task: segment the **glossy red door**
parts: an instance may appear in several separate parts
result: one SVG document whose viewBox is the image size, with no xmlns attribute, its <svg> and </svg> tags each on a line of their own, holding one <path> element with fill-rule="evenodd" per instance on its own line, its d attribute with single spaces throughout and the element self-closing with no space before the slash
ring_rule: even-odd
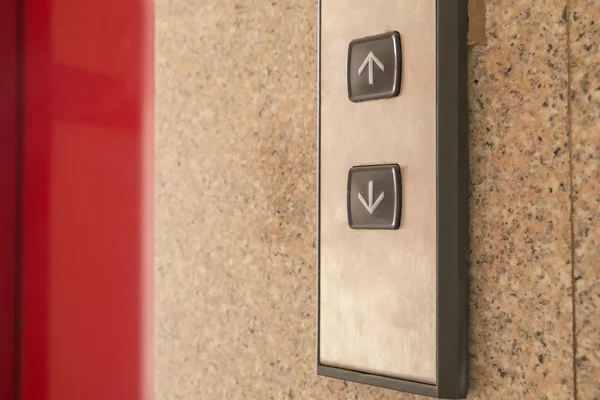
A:
<svg viewBox="0 0 600 400">
<path fill-rule="evenodd" d="M 151 398 L 152 351 L 151 294 L 152 255 L 153 41 L 153 2 L 139 0 L 23 0 L 23 77 L 22 300 L 21 360 L 19 388 L 21 400 L 130 400 Z"/>
<path fill-rule="evenodd" d="M 17 227 L 17 163 L 18 103 L 18 14 L 17 0 L 0 1 L 0 399 L 12 399 L 15 387 L 16 346 L 15 341 L 16 305 Z"/>
</svg>

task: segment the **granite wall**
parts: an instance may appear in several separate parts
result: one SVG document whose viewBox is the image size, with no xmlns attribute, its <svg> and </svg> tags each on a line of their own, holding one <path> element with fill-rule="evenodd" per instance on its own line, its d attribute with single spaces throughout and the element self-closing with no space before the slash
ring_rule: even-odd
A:
<svg viewBox="0 0 600 400">
<path fill-rule="evenodd" d="M 315 220 L 317 0 L 156 0 L 157 119 L 156 236 L 156 390 L 158 399 L 409 399 L 419 397 L 315 376 Z M 487 0 L 487 45 L 473 46 L 469 56 L 471 170 L 470 335 L 470 399 L 600 399 L 600 0 Z"/>
</svg>

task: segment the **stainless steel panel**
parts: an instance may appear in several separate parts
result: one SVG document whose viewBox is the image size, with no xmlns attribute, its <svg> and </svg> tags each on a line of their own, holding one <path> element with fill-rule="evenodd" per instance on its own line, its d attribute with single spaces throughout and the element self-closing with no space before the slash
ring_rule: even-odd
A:
<svg viewBox="0 0 600 400">
<path fill-rule="evenodd" d="M 437 383 L 436 344 L 436 0 L 321 0 L 321 84 L 320 253 L 320 316 L 319 355 L 321 364 L 433 384 Z M 402 220 L 400 229 L 393 231 L 352 230 L 348 226 L 346 204 L 346 188 L 348 172 L 353 165 L 398 164 L 402 171 Z M 354 39 L 397 30 L 402 40 L 403 66 L 400 96 L 390 99 L 353 103 L 349 101 L 346 85 L 346 66 L 348 43 Z"/>
</svg>

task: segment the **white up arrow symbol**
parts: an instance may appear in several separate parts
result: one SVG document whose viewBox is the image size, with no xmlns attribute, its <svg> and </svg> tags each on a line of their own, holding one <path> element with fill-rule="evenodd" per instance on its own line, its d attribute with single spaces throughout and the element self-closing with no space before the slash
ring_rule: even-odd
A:
<svg viewBox="0 0 600 400">
<path fill-rule="evenodd" d="M 373 63 L 374 61 L 383 72 L 384 70 L 384 66 L 382 62 L 375 56 L 373 52 L 370 52 L 360 67 L 357 74 L 361 75 L 364 70 L 367 66 L 368 64 L 369 70 L 369 83 L 371 86 L 374 82 L 373 72 Z"/>
<path fill-rule="evenodd" d="M 358 196 L 358 197 L 361 202 L 370 214 L 374 214 L 373 213 L 384 198 L 384 192 L 382 192 L 374 203 L 373 202 L 373 181 L 369 181 L 369 190 L 368 194 L 369 200 L 367 204 L 367 202 L 359 191 Z"/>
</svg>

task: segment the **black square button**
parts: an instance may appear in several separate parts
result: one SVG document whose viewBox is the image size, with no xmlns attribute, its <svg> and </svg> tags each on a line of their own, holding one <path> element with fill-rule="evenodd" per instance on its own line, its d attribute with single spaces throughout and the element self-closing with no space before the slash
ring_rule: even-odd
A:
<svg viewBox="0 0 600 400">
<path fill-rule="evenodd" d="M 400 90 L 402 63 L 400 35 L 397 31 L 354 40 L 349 44 L 347 66 L 347 85 L 349 99 L 353 102 L 357 102 L 398 96 Z"/>
<path fill-rule="evenodd" d="M 347 198 L 348 225 L 353 229 L 383 229 L 394 230 L 399 228 L 400 224 L 401 202 L 401 182 L 400 169 L 398 165 L 359 166 L 351 168 L 348 175 Z"/>
</svg>

